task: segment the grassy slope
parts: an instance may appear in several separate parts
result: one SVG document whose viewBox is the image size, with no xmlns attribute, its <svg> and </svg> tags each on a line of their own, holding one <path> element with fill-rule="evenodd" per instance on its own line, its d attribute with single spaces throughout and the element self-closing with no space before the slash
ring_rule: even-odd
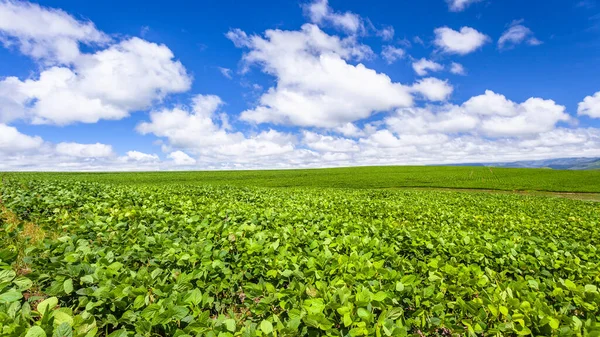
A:
<svg viewBox="0 0 600 337">
<path fill-rule="evenodd" d="M 345 188 L 379 188 L 430 187 L 511 190 L 578 192 L 600 192 L 600 171 L 571 171 L 540 169 L 517 169 L 474 167 L 366 167 L 300 170 L 238 171 L 157 172 L 131 173 L 17 173 L 23 178 L 48 178 L 73 179 L 124 184 L 158 185 L 165 184 L 197 184 L 274 187 L 322 187 Z"/>
</svg>

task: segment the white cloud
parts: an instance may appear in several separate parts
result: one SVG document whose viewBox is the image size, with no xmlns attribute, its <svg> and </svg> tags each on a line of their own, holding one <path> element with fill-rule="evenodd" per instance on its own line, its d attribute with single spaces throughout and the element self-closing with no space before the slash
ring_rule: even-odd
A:
<svg viewBox="0 0 600 337">
<path fill-rule="evenodd" d="M 532 31 L 528 28 L 522 25 L 523 20 L 517 20 L 519 21 L 514 21 L 510 24 L 508 29 L 501 36 L 498 41 L 498 45 L 499 49 L 507 49 L 512 48 L 517 45 L 525 42 L 530 45 L 535 46 L 543 43 L 535 37 Z"/>
<path fill-rule="evenodd" d="M 263 71 L 276 77 L 278 84 L 262 95 L 256 108 L 244 111 L 241 115 L 242 120 L 258 123 L 288 124 L 301 126 L 336 127 L 368 117 L 374 113 L 412 104 L 412 98 L 407 87 L 393 81 L 387 76 L 365 67 L 363 64 L 353 65 L 347 62 L 353 59 L 360 59 L 370 55 L 370 48 L 359 44 L 352 38 L 341 39 L 336 36 L 327 35 L 316 26 L 311 24 L 306 24 L 298 31 L 267 30 L 264 37 L 254 35 L 241 40 L 236 38 L 245 35 L 240 33 L 229 34 L 251 50 L 243 57 L 247 65 L 260 65 Z"/>
<path fill-rule="evenodd" d="M 591 129 L 579 129 L 575 130 L 563 129 L 557 129 L 539 134 L 539 136 L 532 138 L 523 140 L 519 142 L 519 146 L 527 148 L 550 147 L 558 147 L 568 145 L 572 145 L 576 146 L 579 145 L 583 146 L 590 138 L 593 138 L 595 133 L 597 135 L 597 130 Z"/>
<path fill-rule="evenodd" d="M 482 122 L 481 129 L 486 135 L 496 137 L 511 137 L 525 135 L 535 134 L 552 131 L 557 123 L 561 120 L 565 122 L 570 120 L 569 115 L 565 113 L 565 107 L 558 105 L 552 100 L 544 100 L 540 98 L 530 98 L 525 102 L 518 105 L 514 116 L 509 117 L 499 116 L 495 116 Z"/>
<path fill-rule="evenodd" d="M 578 115 L 585 115 L 589 116 L 593 118 L 600 118 L 600 91 L 591 96 L 587 96 L 583 101 L 579 103 L 578 108 Z"/>
<path fill-rule="evenodd" d="M 96 171 L 119 170 L 133 171 L 138 170 L 156 170 L 161 168 L 170 169 L 168 165 L 160 163 L 158 156 L 130 150 L 125 156 L 117 157 L 114 153 L 111 146 L 99 143 L 91 144 L 83 144 L 72 142 L 64 142 L 57 144 L 46 142 L 38 136 L 30 136 L 20 132 L 15 128 L 0 123 L 0 171 L 30 170 L 43 171 Z"/>
<path fill-rule="evenodd" d="M 490 116 L 495 115 L 506 117 L 517 115 L 518 104 L 509 100 L 504 95 L 498 94 L 490 90 L 486 90 L 484 95 L 475 96 L 471 98 L 463 104 L 463 108 L 469 113 L 474 114 Z"/>
<path fill-rule="evenodd" d="M 444 69 L 444 66 L 440 64 L 430 60 L 423 58 L 420 59 L 420 60 L 413 62 L 412 66 L 415 72 L 420 76 L 426 76 L 428 73 L 428 71 L 436 72 Z"/>
<path fill-rule="evenodd" d="M 449 84 L 447 80 L 442 80 L 435 78 L 423 78 L 411 86 L 412 91 L 421 94 L 425 99 L 432 101 L 444 101 L 451 95 L 453 91 L 453 87 Z"/>
<path fill-rule="evenodd" d="M 17 118 L 27 119 L 39 124 L 56 124 L 63 125 L 77 122 L 94 123 L 101 119 L 120 119 L 128 116 L 131 111 L 146 109 L 169 94 L 188 90 L 191 84 L 191 80 L 180 62 L 173 60 L 173 54 L 166 46 L 148 42 L 137 38 L 132 38 L 92 54 L 82 54 L 73 63 L 73 69 L 66 67 L 53 67 L 41 72 L 38 79 L 29 79 L 22 81 L 13 76 L 0 81 L 0 103 L 8 100 L 10 104 L 0 106 L 0 120 L 6 121 Z"/>
<path fill-rule="evenodd" d="M 335 27 L 343 30 L 349 33 L 357 33 L 363 26 L 361 18 L 356 14 L 349 12 L 342 13 L 336 12 L 330 7 L 327 0 L 316 0 L 313 2 L 303 6 L 306 13 L 310 20 L 317 25 L 330 24 Z"/>
<path fill-rule="evenodd" d="M 450 70 L 451 73 L 458 75 L 466 75 L 466 71 L 463 65 L 455 62 L 452 62 Z"/>
<path fill-rule="evenodd" d="M 232 79 L 232 70 L 228 68 L 220 67 L 218 67 L 219 70 L 223 76 L 229 79 Z"/>
<path fill-rule="evenodd" d="M 191 107 L 182 106 L 150 113 L 150 122 L 142 122 L 136 129 L 143 134 L 150 134 L 167 139 L 170 147 L 184 150 L 200 155 L 200 160 L 207 162 L 224 162 L 241 160 L 245 157 L 250 158 L 280 155 L 293 150 L 293 137 L 283 133 L 271 130 L 247 137 L 240 132 L 228 132 L 225 126 L 216 124 L 215 119 L 220 116 L 217 111 L 224 104 L 218 96 L 208 95 L 198 95 L 193 100 Z"/>
<path fill-rule="evenodd" d="M 168 158 L 173 160 L 174 164 L 177 166 L 188 166 L 195 165 L 197 161 L 184 152 L 180 151 L 176 151 L 171 153 L 167 156 Z"/>
<path fill-rule="evenodd" d="M 455 12 L 460 12 L 464 10 L 473 3 L 479 2 L 482 0 L 445 0 L 448 4 L 450 11 Z"/>
<path fill-rule="evenodd" d="M 389 41 L 393 39 L 395 34 L 395 30 L 394 30 L 393 26 L 387 26 L 381 29 L 376 32 L 377 36 L 381 37 L 383 41 Z"/>
<path fill-rule="evenodd" d="M 33 137 L 20 133 L 16 128 L 9 126 L 0 123 L 0 153 L 14 153 L 31 150 L 37 150 L 42 146 L 43 142 L 41 138 L 37 136 Z"/>
<path fill-rule="evenodd" d="M 42 7 L 36 4 L 23 1 L 2 0 L 0 4 L 0 41 L 7 47 L 15 46 L 24 54 L 32 57 L 37 60 L 42 60 L 49 63 L 69 63 L 77 59 L 80 53 L 79 47 L 80 43 L 91 45 L 104 44 L 111 40 L 107 35 L 97 30 L 92 22 L 79 21 L 61 10 Z"/>
<path fill-rule="evenodd" d="M 396 47 L 389 45 L 387 45 L 382 48 L 381 56 L 386 60 L 388 64 L 392 64 L 393 63 L 397 60 L 403 58 L 405 55 L 405 51 L 401 48 Z"/>
<path fill-rule="evenodd" d="M 228 31 L 225 35 L 226 37 L 233 42 L 236 47 L 240 48 L 248 46 L 250 42 L 248 35 L 245 32 L 238 28 Z"/>
<path fill-rule="evenodd" d="M 424 108 L 413 108 L 399 109 L 395 115 L 386 119 L 386 123 L 395 131 L 401 133 L 414 133 L 418 134 L 435 132 L 440 133 L 469 133 L 475 136 L 481 136 L 497 138 L 508 137 L 529 137 L 554 130 L 557 122 L 567 122 L 571 119 L 565 112 L 565 107 L 558 105 L 552 100 L 544 100 L 540 98 L 531 98 L 522 103 L 516 103 L 509 100 L 504 96 L 488 90 L 484 95 L 473 97 L 460 106 L 449 104 L 438 106 L 428 106 Z"/>
<path fill-rule="evenodd" d="M 459 32 L 447 27 L 436 28 L 434 32 L 436 36 L 434 43 L 443 53 L 465 55 L 473 52 L 482 47 L 486 43 L 491 39 L 486 35 L 470 27 L 462 27 Z"/>
<path fill-rule="evenodd" d="M 339 133 L 345 136 L 350 137 L 356 137 L 361 136 L 364 134 L 362 130 L 359 129 L 355 124 L 351 123 L 346 123 L 345 125 L 335 128 L 334 130 Z"/>
<path fill-rule="evenodd" d="M 307 145 L 310 148 L 322 152 L 356 152 L 360 150 L 356 142 L 353 140 L 340 137 L 336 137 L 323 135 L 308 131 L 303 131 L 303 143 Z"/>
<path fill-rule="evenodd" d="M 478 125 L 480 120 L 478 116 L 470 114 L 457 106 L 449 104 L 439 106 L 427 106 L 423 108 L 410 108 L 398 109 L 394 115 L 385 119 L 385 122 L 391 131 L 401 134 L 414 134 L 418 135 L 427 134 L 452 134 L 469 132 L 473 132 Z"/>
<path fill-rule="evenodd" d="M 70 142 L 64 142 L 56 145 L 56 151 L 58 154 L 72 157 L 87 158 L 96 158 L 109 157 L 114 155 L 112 148 L 112 146 L 104 144 L 99 143 L 91 144 L 82 144 Z"/>
<path fill-rule="evenodd" d="M 156 162 L 160 160 L 158 156 L 155 154 L 149 154 L 137 151 L 128 151 L 124 157 L 121 158 L 125 161 L 140 162 Z"/>
</svg>

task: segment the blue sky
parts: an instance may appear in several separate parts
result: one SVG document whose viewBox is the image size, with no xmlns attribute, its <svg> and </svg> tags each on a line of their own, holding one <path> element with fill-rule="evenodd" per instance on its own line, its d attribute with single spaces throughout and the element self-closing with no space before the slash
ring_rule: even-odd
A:
<svg viewBox="0 0 600 337">
<path fill-rule="evenodd" d="M 0 163 L 0 170 L 92 170 L 272 168 L 423 164 L 518 160 L 600 155 L 600 9 L 597 0 L 571 1 L 464 0 L 384 1 L 220 1 L 152 3 L 133 1 L 45 1 L 33 2 L 0 0 Z"/>
</svg>

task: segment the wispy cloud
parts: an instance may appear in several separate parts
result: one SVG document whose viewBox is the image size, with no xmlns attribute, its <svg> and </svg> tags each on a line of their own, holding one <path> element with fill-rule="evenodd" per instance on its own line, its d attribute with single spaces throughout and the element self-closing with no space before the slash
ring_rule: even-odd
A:
<svg viewBox="0 0 600 337">
<path fill-rule="evenodd" d="M 232 70 L 228 68 L 221 67 L 217 67 L 223 76 L 229 79 L 232 79 Z"/>
</svg>

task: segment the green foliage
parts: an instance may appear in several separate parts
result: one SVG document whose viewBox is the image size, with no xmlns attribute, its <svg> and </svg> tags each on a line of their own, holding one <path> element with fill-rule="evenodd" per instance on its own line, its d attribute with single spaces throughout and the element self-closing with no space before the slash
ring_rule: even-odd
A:
<svg viewBox="0 0 600 337">
<path fill-rule="evenodd" d="M 10 259 L 0 258 L 0 335 L 5 336 L 335 336 L 600 336 L 600 301 L 600 203 L 516 195 L 421 191 L 197 186 L 166 184 L 133 186 L 77 181 L 76 179 L 12 181 L 0 186 L 0 199 L 22 220 L 32 221 L 53 235 L 26 249 L 24 260 L 32 271 L 23 276 Z M 13 239 L 4 230 L 0 234 L 0 250 Z"/>
<path fill-rule="evenodd" d="M 248 187 L 298 187 L 363 189 L 368 188 L 393 188 L 412 187 L 478 189 L 534 191 L 579 192 L 600 192 L 600 171 L 578 171 L 543 169 L 523 169 L 478 167 L 390 166 L 388 167 L 360 167 L 321 169 L 287 170 L 167 172 L 95 173 L 9 173 L 7 177 L 28 180 L 44 178 L 79 181 L 104 182 L 131 185 L 170 185 L 181 184 L 241 186 Z"/>
</svg>

